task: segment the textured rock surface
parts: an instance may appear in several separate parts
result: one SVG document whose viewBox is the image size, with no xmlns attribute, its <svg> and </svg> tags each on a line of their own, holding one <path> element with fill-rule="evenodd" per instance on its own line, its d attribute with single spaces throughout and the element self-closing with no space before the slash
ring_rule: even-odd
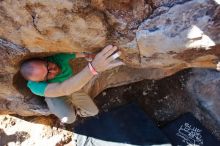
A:
<svg viewBox="0 0 220 146">
<path fill-rule="evenodd" d="M 0 145 L 3 146 L 9 145 L 20 146 L 36 146 L 43 145 L 58 146 L 63 146 L 63 144 L 68 143 L 72 138 L 74 136 L 73 133 L 53 126 L 54 126 L 54 121 L 43 118 L 44 117 L 32 119 L 32 121 L 30 122 L 11 116 L 7 115 L 0 115 L 0 122 L 1 120 L 0 129 Z"/>
<path fill-rule="evenodd" d="M 220 93 L 220 75 L 218 71 L 212 70 L 208 70 L 194 69 L 193 71 L 192 69 L 192 74 L 187 84 L 187 89 L 190 94 L 190 96 L 194 98 L 197 102 L 203 109 L 203 110 L 208 112 L 212 115 L 209 115 L 218 123 L 220 123 L 220 113 L 219 109 L 220 103 L 219 97 Z"/>
<path fill-rule="evenodd" d="M 54 1 L 32 0 L 1 0 L 0 5 L 0 59 L 2 60 L 0 64 L 0 98 L 1 102 L 0 107 L 1 112 L 16 113 L 23 115 L 50 114 L 43 100 L 30 93 L 25 86 L 25 81 L 17 74 L 20 61 L 33 56 L 46 56 L 54 53 L 63 52 L 95 52 L 99 51 L 106 45 L 110 43 L 119 46 L 123 53 L 121 59 L 128 65 L 103 73 L 97 78 L 93 79 L 84 89 L 93 97 L 105 88 L 129 83 L 145 79 L 157 79 L 165 77 L 185 68 L 192 67 L 202 67 L 215 68 L 217 62 L 219 58 L 220 52 L 219 46 L 220 42 L 220 6 L 212 0 L 154 0 L 150 1 L 142 0 L 112 0 L 111 2 L 107 0 L 58 0 Z M 79 60 L 82 66 L 85 65 L 85 61 Z M 91 90 L 88 85 L 95 87 Z"/>
<path fill-rule="evenodd" d="M 139 47 L 141 58 L 141 65 L 145 67 L 153 66 L 159 68 L 163 67 L 168 68 L 174 68 L 178 66 L 187 67 L 200 67 L 207 65 L 198 62 L 203 61 L 213 61 L 218 58 L 216 53 L 220 53 L 217 50 L 215 51 L 210 48 L 220 43 L 219 35 L 214 30 L 220 29 L 216 25 L 215 17 L 212 16 L 217 7 L 213 7 L 213 2 L 201 1 L 183 1 L 179 4 L 172 6 L 169 5 L 170 3 L 162 5 L 161 7 L 157 8 L 151 16 L 139 26 L 138 30 L 136 34 L 137 43 Z M 190 56 L 180 56 L 183 55 L 188 55 Z M 211 49 L 209 51 L 203 51 Z"/>
</svg>

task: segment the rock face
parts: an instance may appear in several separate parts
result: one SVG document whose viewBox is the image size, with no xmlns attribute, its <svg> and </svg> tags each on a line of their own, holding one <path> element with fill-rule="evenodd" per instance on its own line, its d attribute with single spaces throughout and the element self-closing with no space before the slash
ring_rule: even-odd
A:
<svg viewBox="0 0 220 146">
<path fill-rule="evenodd" d="M 106 0 L 58 0 L 54 1 L 50 0 L 46 1 L 40 0 L 0 0 L 0 59 L 2 60 L 0 64 L 0 111 L 8 113 L 16 113 L 22 115 L 46 115 L 50 114 L 43 100 L 32 94 L 26 87 L 26 83 L 21 77 L 18 72 L 20 62 L 28 58 L 35 56 L 42 57 L 61 52 L 95 52 L 100 51 L 106 44 L 113 44 L 118 46 L 123 53 L 121 59 L 128 65 L 104 72 L 99 76 L 93 79 L 84 89 L 93 97 L 106 88 L 129 83 L 145 79 L 157 79 L 165 77 L 185 68 L 194 67 L 198 67 L 215 68 L 219 58 L 220 52 L 219 46 L 220 42 L 220 5 L 216 2 L 212 0 L 153 0 L 149 1 L 145 0 L 114 0 L 110 1 Z M 86 64 L 84 60 L 77 60 L 72 63 L 73 65 L 79 63 L 82 67 Z"/>
<path fill-rule="evenodd" d="M 202 107 L 204 111 L 205 111 L 209 112 L 212 119 L 216 121 L 216 123 L 220 123 L 220 113 L 219 108 L 220 104 L 219 99 L 220 89 L 219 91 L 220 83 L 220 75 L 218 71 L 210 70 L 193 69 L 192 74 L 189 81 L 187 83 L 187 89 L 190 94 L 190 96 L 197 100 L 198 105 Z"/>
</svg>

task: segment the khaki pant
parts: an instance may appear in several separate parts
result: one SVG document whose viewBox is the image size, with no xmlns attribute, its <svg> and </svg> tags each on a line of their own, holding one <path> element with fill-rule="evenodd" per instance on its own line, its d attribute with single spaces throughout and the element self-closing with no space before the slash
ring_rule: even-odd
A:
<svg viewBox="0 0 220 146">
<path fill-rule="evenodd" d="M 56 115 L 63 123 L 68 123 L 68 124 L 72 123 L 76 120 L 76 116 L 78 115 L 82 117 L 87 117 L 96 115 L 99 111 L 97 107 L 89 95 L 88 95 L 82 91 L 77 91 L 79 92 L 72 93 L 70 96 L 53 98 L 45 98 L 45 100 L 52 114 Z"/>
</svg>

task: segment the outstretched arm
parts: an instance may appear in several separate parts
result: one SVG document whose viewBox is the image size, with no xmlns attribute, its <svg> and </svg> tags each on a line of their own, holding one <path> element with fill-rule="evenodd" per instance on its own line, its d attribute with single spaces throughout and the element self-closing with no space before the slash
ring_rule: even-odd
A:
<svg viewBox="0 0 220 146">
<path fill-rule="evenodd" d="M 74 76 L 65 81 L 61 83 L 49 83 L 46 88 L 45 93 L 45 97 L 58 97 L 68 95 L 75 92 L 79 90 L 91 80 L 94 75 L 93 74 L 87 65 L 83 70 Z M 124 63 L 120 61 L 116 61 L 115 59 L 119 56 L 120 56 L 120 52 L 118 52 L 113 54 L 111 54 L 117 50 L 117 47 L 115 46 L 110 45 L 106 47 L 99 53 L 98 53 L 92 62 L 92 66 L 94 67 L 97 72 L 102 72 L 109 69 L 113 68 L 120 65 L 123 65 Z"/>
</svg>

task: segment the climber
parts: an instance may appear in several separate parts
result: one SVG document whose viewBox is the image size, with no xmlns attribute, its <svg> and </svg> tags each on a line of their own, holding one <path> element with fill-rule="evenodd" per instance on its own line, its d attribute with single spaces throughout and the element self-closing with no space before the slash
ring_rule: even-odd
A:
<svg viewBox="0 0 220 146">
<path fill-rule="evenodd" d="M 77 74 L 73 76 L 72 68 L 68 62 L 72 59 L 81 57 L 85 57 L 87 56 L 81 53 L 69 54 L 61 53 L 63 54 L 58 54 L 41 59 L 33 59 L 27 60 L 21 64 L 20 71 L 21 75 L 28 81 L 27 85 L 30 90 L 36 95 L 45 97 L 45 100 L 52 114 L 56 115 L 63 123 L 74 123 L 77 114 L 82 117 L 93 116 L 98 113 L 98 108 L 88 94 L 82 91 L 82 87 L 86 84 L 95 76 L 104 71 L 124 64 L 124 63 L 115 59 L 120 56 L 121 52 L 117 50 L 116 46 L 109 45 L 97 54 L 94 58 L 82 71 Z"/>
</svg>

